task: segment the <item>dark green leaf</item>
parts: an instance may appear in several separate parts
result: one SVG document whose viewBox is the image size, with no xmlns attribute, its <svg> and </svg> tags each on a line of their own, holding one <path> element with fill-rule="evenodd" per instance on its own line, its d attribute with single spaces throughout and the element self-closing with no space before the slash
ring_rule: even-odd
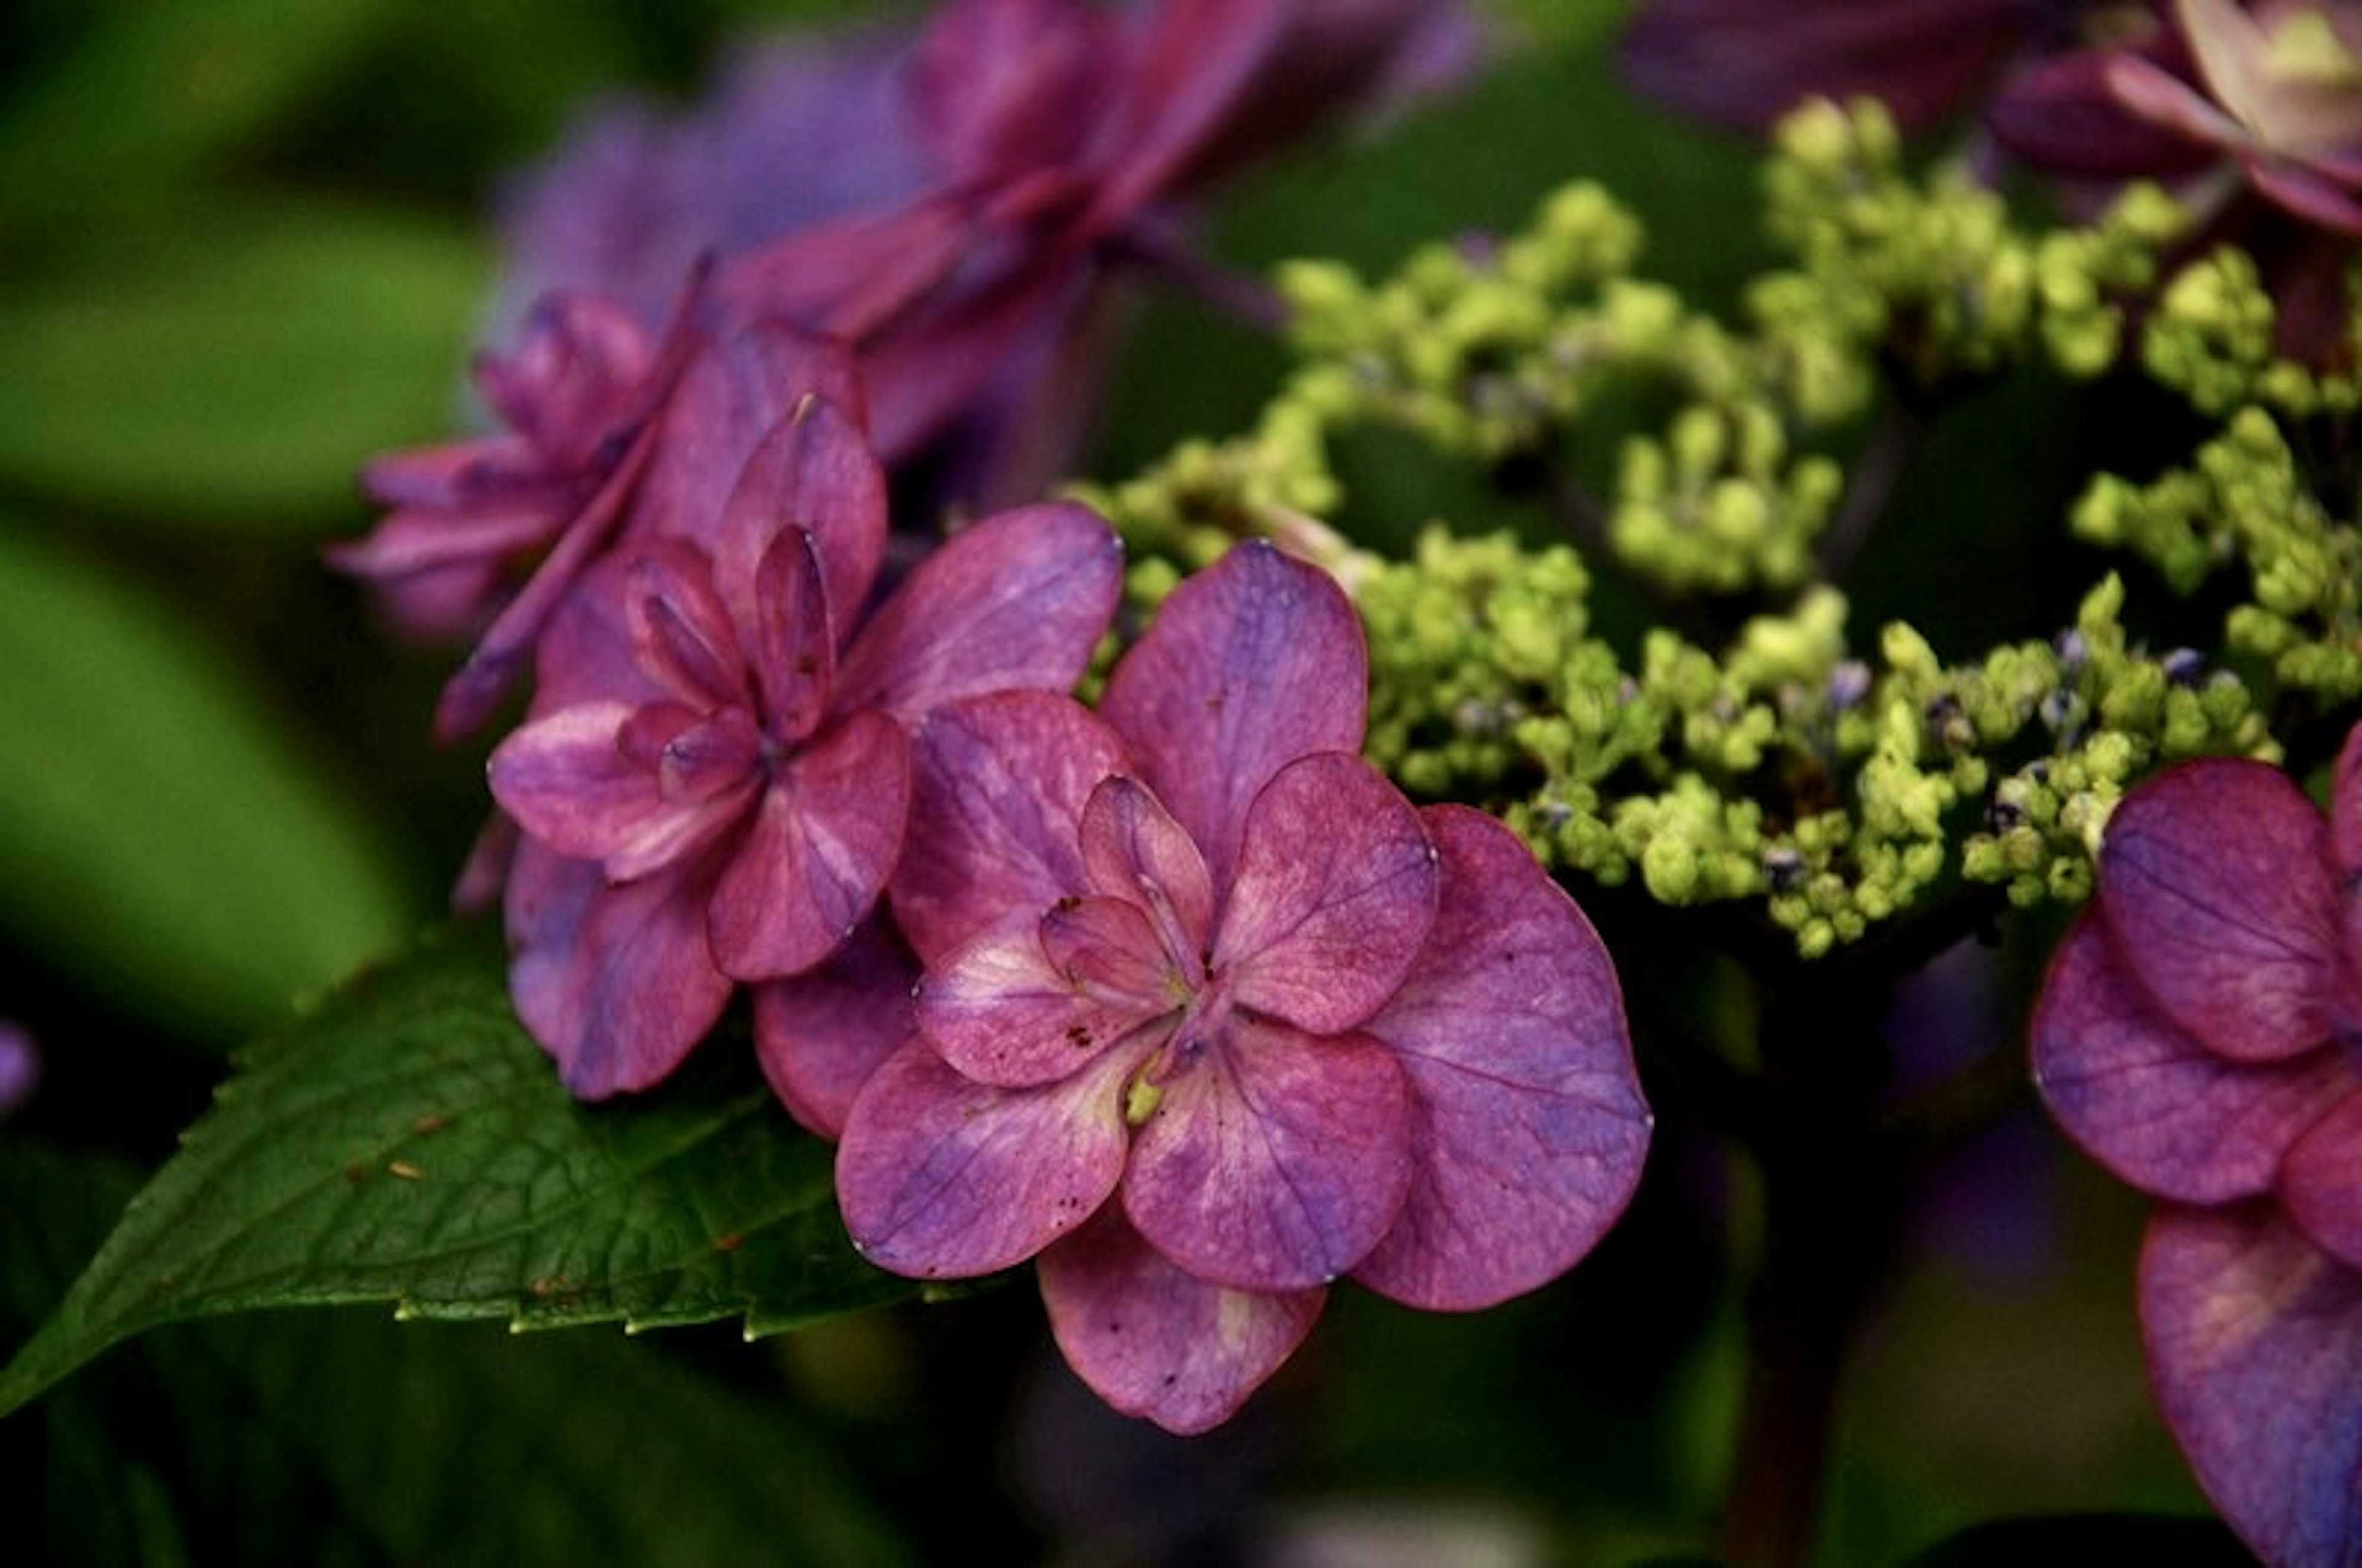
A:
<svg viewBox="0 0 2362 1568">
<path fill-rule="evenodd" d="M 39 1528 L 21 1543 L 50 1562 L 898 1562 L 908 1555 L 853 1496 L 844 1469 L 807 1419 L 789 1407 L 763 1364 L 745 1365 L 734 1389 L 653 1345 L 586 1336 L 516 1338 L 476 1328 L 405 1329 L 367 1313 L 315 1312 L 191 1324 L 149 1337 L 129 1356 L 8 1423 L 6 1438 L 30 1449 L 0 1471 L 0 1507 Z M 0 1235 L 0 1321 L 12 1331 L 55 1305 L 72 1260 L 86 1254 L 137 1186 L 137 1175 L 113 1162 L 24 1143 L 0 1144 L 0 1206 L 13 1220 Z"/>
<path fill-rule="evenodd" d="M 386 849 L 254 698 L 249 682 L 174 610 L 0 518 L 0 925 L 137 1001 L 233 1039 L 281 1024 L 292 997 L 327 986 L 399 940 L 416 918 Z"/>
<path fill-rule="evenodd" d="M 471 928 L 434 941 L 403 963 L 356 983 L 292 1033 L 250 1053 L 174 1157 L 138 1197 L 61 1309 L 0 1375 L 0 1413 L 16 1407 L 124 1337 L 168 1322 L 275 1307 L 391 1301 L 404 1319 L 503 1319 L 523 1329 L 619 1320 L 633 1329 L 742 1316 L 751 1335 L 918 1294 L 918 1286 L 872 1269 L 851 1250 L 835 1207 L 828 1146 L 795 1129 L 741 1053 L 712 1042 L 662 1090 L 614 1105 L 578 1105 L 510 1011 L 497 941 Z"/>
<path fill-rule="evenodd" d="M 37 279 L 14 282 L 0 306 L 0 479 L 71 503 L 170 527 L 315 533 L 353 521 L 356 469 L 378 448 L 439 438 L 454 425 L 468 345 L 490 280 L 484 244 L 443 225 L 393 212 L 305 201 L 194 205 L 162 222 L 94 237 Z"/>
</svg>

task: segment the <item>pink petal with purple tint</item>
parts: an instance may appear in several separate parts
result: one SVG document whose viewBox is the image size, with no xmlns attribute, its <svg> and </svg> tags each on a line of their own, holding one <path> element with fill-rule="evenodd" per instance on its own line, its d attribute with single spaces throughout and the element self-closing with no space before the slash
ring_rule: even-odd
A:
<svg viewBox="0 0 2362 1568">
<path fill-rule="evenodd" d="M 1158 991 L 1153 933 L 1137 911 L 1102 900 L 1086 906 L 1115 930 L 1098 932 L 1098 969 L 1119 983 L 1091 984 L 1060 967 L 1048 953 L 1036 922 L 1022 920 L 974 939 L 926 973 L 918 990 L 918 1022 L 925 1040 L 952 1067 L 980 1083 L 1013 1088 L 1055 1083 L 1087 1067 L 1098 1054 L 1153 1018 L 1179 1010 Z M 1126 935 L 1146 950 L 1126 955 L 1120 944 Z"/>
<path fill-rule="evenodd" d="M 2240 1063 L 2224 1059 L 2177 1026 L 2132 977 L 2096 908 L 2086 910 L 2055 955 L 2030 1026 L 2034 1076 L 2046 1104 L 2072 1138 L 2122 1179 L 2156 1196 L 2198 1204 L 2225 1201 L 2268 1191 L 2290 1144 L 2347 1090 L 2351 1077 L 2331 1051 L 2316 1051 L 2282 1062 Z"/>
<path fill-rule="evenodd" d="M 2312 1240 L 2352 1268 L 2362 1269 L 2362 1083 L 2352 1066 L 2334 1053 L 2327 1053 L 2338 1069 L 2345 1093 L 2335 1107 L 2306 1131 L 2290 1150 L 2280 1174 L 2279 1195 L 2283 1207 Z"/>
<path fill-rule="evenodd" d="M 743 980 L 773 980 L 803 971 L 822 960 L 847 938 L 878 899 L 902 846 L 909 793 L 909 743 L 900 727 L 884 714 L 862 713 L 828 731 L 780 764 L 743 843 L 731 855 L 715 890 L 709 930 L 715 961 L 723 971 Z"/>
<path fill-rule="evenodd" d="M 639 665 L 668 695 L 694 708 L 751 707 L 754 696 L 735 627 L 712 585 L 710 569 L 701 553 L 684 544 L 644 547 L 633 554 L 625 569 L 624 619 Z"/>
<path fill-rule="evenodd" d="M 526 724 L 505 740 L 488 762 L 488 781 L 495 798 L 527 834 L 563 856 L 599 861 L 610 880 L 628 881 L 676 862 L 710 843 L 737 820 L 751 798 L 754 779 L 685 800 L 668 799 L 659 789 L 657 772 L 633 766 L 619 743 L 635 713 L 617 703 L 569 707 Z"/>
<path fill-rule="evenodd" d="M 937 709 L 918 724 L 912 748 L 912 791 L 908 844 L 893 878 L 891 898 L 897 921 L 922 962 L 933 965 L 975 935 L 1015 915 L 1031 917 L 1087 885 L 1077 841 L 1077 823 L 1095 787 L 1129 763 L 1112 732 L 1070 698 L 1037 692 L 1007 692 Z"/>
<path fill-rule="evenodd" d="M 1164 943 L 1175 958 L 1187 961 L 1193 983 L 1202 968 L 1211 944 L 1214 900 L 1207 869 L 1198 847 L 1146 787 L 1132 778 L 1119 776 L 1106 778 L 1087 801 L 1079 831 L 1081 850 L 1089 885 L 1102 893 L 1136 903 L 1157 922 Z"/>
<path fill-rule="evenodd" d="M 2129 793 L 2110 818 L 2101 860 L 2099 900 L 2127 965 L 2170 1017 L 2206 1046 L 2235 1061 L 2265 1061 L 2292 1056 L 2326 1039 L 2343 978 L 2325 823 L 2289 777 L 2261 763 L 2210 757 L 2171 767 Z"/>
<path fill-rule="evenodd" d="M 1144 21 L 1130 92 L 1122 105 L 1131 121 L 1122 131 L 1126 143 L 1095 203 L 1094 218 L 1115 229 L 1163 193 L 1242 111 L 1244 98 L 1281 41 L 1293 6 L 1264 0 L 1167 0 Z"/>
<path fill-rule="evenodd" d="M 2205 1209 L 2161 1208 L 2151 1221 L 2140 1261 L 2139 1297 L 2152 1380 L 2164 1415 L 2210 1498 L 2247 1545 L 2265 1562 L 2293 1564 L 2352 1563 L 2362 1535 L 2362 1275 L 2322 1252 L 2266 1204 Z"/>
<path fill-rule="evenodd" d="M 766 554 L 757 573 L 756 605 L 757 635 L 756 670 L 771 734 L 778 745 L 791 745 L 809 736 L 821 722 L 835 677 L 836 642 L 822 565 L 812 534 L 800 526 L 784 530 Z"/>
<path fill-rule="evenodd" d="M 1247 1292 L 1214 1285 L 1182 1271 L 1142 1240 L 1111 1206 L 1082 1230 L 1043 1253 L 1036 1269 L 1054 1335 L 1070 1366 L 1104 1401 L 1121 1413 L 1145 1418 L 1174 1432 L 1191 1435 L 1222 1423 L 1293 1353 L 1315 1323 L 1327 1297 L 1322 1287 L 1279 1293 Z"/>
<path fill-rule="evenodd" d="M 1176 1066 L 1160 1068 L 1163 1099 L 1137 1133 L 1123 1191 L 1124 1209 L 1142 1234 L 1181 1267 L 1211 1282 L 1258 1291 L 1291 1291 L 1325 1284 L 1353 1267 L 1377 1243 L 1399 1213 L 1409 1182 L 1410 1114 L 1407 1083 L 1391 1051 L 1363 1035 L 1319 1038 L 1235 1012 L 1217 1038 L 1200 1043 L 1178 1036 Z"/>
<path fill-rule="evenodd" d="M 1434 919 L 1440 876 L 1434 849 L 1415 810 L 1374 767 L 1357 756 L 1333 752 L 1305 757 L 1280 771 L 1253 804 L 1214 946 L 1214 966 L 1231 972 L 1236 1003 L 1281 1019 L 1315 1034 L 1335 1034 L 1361 1023 L 1393 995 L 1414 961 Z"/>
<path fill-rule="evenodd" d="M 2362 237 L 2362 198 L 2345 182 L 2327 177 L 2305 164 L 2258 155 L 2243 160 L 2248 178 L 2263 195 L 2288 212 L 2310 223 L 2348 237 Z"/>
<path fill-rule="evenodd" d="M 1114 668 L 1098 711 L 1131 748 L 1142 777 L 1204 852 L 1215 888 L 1230 883 L 1249 805 L 1281 767 L 1314 751 L 1359 752 L 1366 714 L 1367 657 L 1359 617 L 1329 575 L 1262 542 L 1249 542 L 1180 584 L 1162 607 L 1152 627 Z"/>
<path fill-rule="evenodd" d="M 999 513 L 955 535 L 919 564 L 856 635 L 843 664 L 839 709 L 877 707 L 911 720 L 944 702 L 1012 688 L 1066 692 L 1081 676 L 1112 614 L 1121 581 L 1121 549 L 1110 527 L 1091 510 L 1073 503 L 1047 503 Z"/>
<path fill-rule="evenodd" d="M 822 965 L 803 974 L 756 986 L 753 992 L 754 1033 L 760 1065 L 774 1090 L 798 1123 L 827 1140 L 841 1138 L 851 1105 L 872 1074 L 893 1052 L 916 1039 L 916 1026 L 911 994 L 919 971 L 886 920 L 873 918 Z"/>
<path fill-rule="evenodd" d="M 1079 1225 L 1105 1202 L 1123 1170 L 1127 1138 L 1121 1106 L 1124 1080 L 1138 1064 L 1139 1053 L 1109 1052 L 1073 1078 L 1037 1089 L 999 1088 L 966 1079 L 923 1044 L 913 1044 L 889 1057 L 854 1100 L 836 1157 L 836 1185 L 844 1218 L 856 1246 L 877 1265 L 915 1278 L 962 1277 L 991 1273 L 1023 1261 Z"/>
<path fill-rule="evenodd" d="M 1606 951 L 1583 913 L 1502 823 L 1465 806 L 1435 806 L 1421 813 L 1440 853 L 1444 888 L 1434 928 L 1407 980 L 1365 1030 L 1395 1051 L 1409 1080 L 1413 1102 L 1411 1187 L 1396 1223 L 1352 1272 L 1367 1286 L 1417 1308 L 1456 1310 L 1485 1307 L 1540 1286 L 1575 1264 L 1622 1213 L 1642 1175 L 1651 1122 L 1635 1072 L 1616 974 Z"/>
<path fill-rule="evenodd" d="M 808 532 L 821 577 L 818 595 L 827 605 L 837 653 L 846 630 L 867 602 L 882 559 L 888 507 L 885 474 L 855 415 L 823 397 L 806 395 L 792 403 L 748 456 L 718 520 L 713 547 L 715 581 L 738 624 L 750 642 L 762 628 L 759 576 L 778 540 L 792 529 Z"/>
<path fill-rule="evenodd" d="M 656 876 L 622 887 L 609 886 L 595 863 L 561 857 L 528 841 L 520 845 L 511 867 L 505 897 L 507 930 L 513 955 L 509 987 L 519 1015 L 539 1043 L 557 1060 L 568 1088 L 580 1099 L 594 1099 L 649 1087 L 670 1073 L 716 1021 L 733 988 L 708 955 L 704 932 L 709 882 L 695 872 Z"/>
</svg>

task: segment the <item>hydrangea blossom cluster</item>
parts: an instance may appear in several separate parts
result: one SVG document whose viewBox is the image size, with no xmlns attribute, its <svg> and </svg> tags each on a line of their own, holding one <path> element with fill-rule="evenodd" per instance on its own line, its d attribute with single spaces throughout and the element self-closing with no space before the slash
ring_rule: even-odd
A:
<svg viewBox="0 0 2362 1568">
<path fill-rule="evenodd" d="M 913 1031 L 853 1100 L 839 1153 L 838 1190 L 855 1241 L 875 1263 L 919 1277 L 978 1276 L 1035 1257 L 1054 1330 L 1069 1364 L 1113 1406 L 1185 1432 L 1220 1423 L 1294 1351 L 1341 1275 L 1424 1309 L 1480 1308 L 1538 1286 L 1573 1264 L 1619 1213 L 1638 1179 L 1649 1128 L 1607 954 L 1578 910 L 1499 822 L 1461 806 L 1414 807 L 1360 756 L 1367 661 L 1354 612 L 1327 574 L 1264 545 L 1245 545 L 1178 588 L 1113 672 L 1096 714 L 1065 699 L 1018 692 L 937 708 L 919 728 L 911 843 L 891 888 L 896 914 L 923 965 Z"/>
<path fill-rule="evenodd" d="M 2164 1410 L 2209 1495 L 2251 1546 L 2271 1562 L 2345 1562 L 2362 1534 L 2362 728 L 2356 729 L 2336 765 L 2326 818 L 2287 775 L 2258 762 L 2224 758 L 2184 762 L 2129 792 L 2109 822 L 2097 894 L 2055 956 L 2032 1026 L 2035 1068 L 2044 1099 L 2070 1132 L 2112 1171 L 2158 1199 L 2140 1260 L 2139 1297 L 2152 1377 Z"/>
</svg>

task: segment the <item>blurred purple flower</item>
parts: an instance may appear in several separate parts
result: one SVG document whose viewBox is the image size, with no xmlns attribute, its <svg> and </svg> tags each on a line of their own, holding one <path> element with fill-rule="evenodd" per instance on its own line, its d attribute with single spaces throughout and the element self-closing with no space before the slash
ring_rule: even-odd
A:
<svg viewBox="0 0 2362 1568">
<path fill-rule="evenodd" d="M 1440 83 L 1473 61 L 1476 29 L 1456 0 L 1169 0 L 1118 10 L 1078 0 L 951 0 L 922 27 L 800 37 L 767 46 L 727 76 L 712 102 L 661 126 L 642 107 L 609 110 L 510 201 L 514 298 L 558 282 L 615 294 L 651 320 L 694 257 L 721 255 L 720 290 L 735 314 L 781 316 L 855 340 L 872 399 L 876 437 L 889 464 L 933 452 L 957 499 L 990 505 L 1034 493 L 1072 458 L 1102 348 L 1101 282 L 1111 261 L 1175 255 L 1171 202 L 1357 105 Z"/>
<path fill-rule="evenodd" d="M 865 619 L 885 539 L 884 478 L 858 428 L 829 402 L 807 398 L 756 449 L 705 537 L 668 530 L 611 556 L 592 571 L 542 639 L 534 717 L 492 753 L 491 788 L 524 835 L 507 883 L 518 1011 L 584 1099 L 644 1088 L 667 1075 L 712 1024 L 734 985 L 806 974 L 832 956 L 868 914 L 901 851 L 909 786 L 908 727 L 934 704 L 1011 687 L 1069 688 L 1111 614 L 1120 570 L 1111 532 L 1084 507 L 1052 503 L 1005 513 L 965 530 L 919 566 Z"/>
<path fill-rule="evenodd" d="M 2213 758 L 2181 764 L 2129 792 L 2109 823 L 2097 894 L 2055 957 L 2033 1021 L 2033 1055 L 2042 1097 L 2072 1136 L 2112 1171 L 2158 1199 L 2140 1263 L 2140 1299 L 2152 1375 L 2165 1413 L 2209 1495 L 2250 1546 L 2269 1562 L 2345 1562 L 2362 1532 L 2362 727 L 2356 727 L 2338 762 L 2327 821 L 2284 774 L 2254 761 Z"/>
<path fill-rule="evenodd" d="M 852 1234 L 873 1262 L 920 1277 L 984 1275 L 1036 1256 L 1054 1331 L 1070 1364 L 1112 1406 L 1185 1432 L 1220 1423 L 1293 1352 L 1341 1274 L 1415 1306 L 1475 1309 L 1540 1285 L 1574 1263 L 1620 1211 L 1636 1182 L 1649 1132 L 1610 962 L 1582 914 L 1500 823 L 1464 807 L 1414 808 L 1361 757 L 1367 662 L 1353 610 L 1328 577 L 1264 546 L 1246 546 L 1181 587 L 1111 676 L 1098 717 L 1057 698 L 1019 693 L 940 709 L 921 727 L 913 774 L 912 840 L 891 889 L 896 915 L 926 969 L 917 998 L 918 1036 L 890 1055 L 853 1102 L 838 1159 L 839 1193 Z"/>
<path fill-rule="evenodd" d="M 0 1019 L 0 1118 L 6 1118 L 29 1100 L 38 1088 L 40 1077 L 40 1055 L 31 1032 L 15 1020 Z"/>
<path fill-rule="evenodd" d="M 1618 63 L 1627 81 L 1642 94 L 1685 115 L 1760 133 L 1806 97 L 1877 97 L 1905 127 L 1924 127 L 1959 112 L 1992 82 L 2014 52 L 2060 24 L 2078 6 L 2064 0 L 1651 0 L 1638 10 L 1619 45 Z"/>
</svg>

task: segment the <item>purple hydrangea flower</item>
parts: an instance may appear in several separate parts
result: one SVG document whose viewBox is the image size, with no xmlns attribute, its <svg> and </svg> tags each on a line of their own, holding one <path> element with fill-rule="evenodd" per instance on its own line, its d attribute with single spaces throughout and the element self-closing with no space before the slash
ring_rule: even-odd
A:
<svg viewBox="0 0 2362 1568">
<path fill-rule="evenodd" d="M 2362 1533 L 2362 727 L 2338 759 L 2327 820 L 2285 774 L 2250 760 L 2206 759 L 2179 765 L 2131 791 L 2112 815 L 2096 895 L 2055 957 L 2032 1023 L 2034 1066 L 2044 1099 L 2073 1137 L 2114 1173 L 2158 1199 L 2140 1261 L 2139 1297 L 2152 1376 L 2164 1411 L 2209 1495 L 2249 1545 L 2272 1562 L 2346 1562 Z"/>
<path fill-rule="evenodd" d="M 364 475 L 371 494 L 395 508 L 367 538 L 331 550 L 333 562 L 370 582 L 398 621 L 423 635 L 477 638 L 471 656 L 446 687 L 436 714 L 437 734 L 447 741 L 481 726 L 533 655 L 535 641 L 578 579 L 606 552 L 636 538 L 703 536 L 722 514 L 722 502 L 756 446 L 805 397 L 823 397 L 859 420 L 864 405 L 851 360 L 841 345 L 768 324 L 718 337 L 699 325 L 695 290 L 660 343 L 643 333 L 628 312 L 594 295 L 554 294 L 533 313 L 514 356 L 479 361 L 478 384 L 507 431 L 381 458 Z"/>
<path fill-rule="evenodd" d="M 915 1029 L 853 1099 L 837 1162 L 840 1197 L 851 1233 L 873 1262 L 918 1277 L 979 1275 L 1035 1257 L 1054 1332 L 1070 1364 L 1114 1407 L 1187 1432 L 1220 1423 L 1293 1352 L 1341 1275 L 1421 1308 L 1475 1309 L 1540 1285 L 1574 1263 L 1620 1211 L 1637 1181 L 1649 1131 L 1609 958 L 1578 910 L 1501 823 L 1465 807 L 1415 808 L 1361 757 L 1367 659 L 1353 611 L 1330 579 L 1264 545 L 1248 545 L 1180 587 L 1112 674 L 1098 715 L 1050 695 L 1016 692 L 938 709 L 922 725 L 913 762 L 911 843 L 891 887 L 895 914 L 922 964 Z"/>
<path fill-rule="evenodd" d="M 787 318 L 855 341 L 872 400 L 875 437 L 890 464 L 932 452 L 955 497 L 989 505 L 1034 493 L 1072 458 L 1106 334 L 1102 282 L 1113 261 L 1172 249 L 1173 202 L 1356 105 L 1429 88 L 1463 72 L 1475 57 L 1476 28 L 1453 0 L 1169 0 L 1117 9 L 1083 0 L 953 0 L 907 33 L 878 27 L 776 41 L 729 75 L 712 102 L 664 125 L 638 106 L 608 111 L 510 201 L 514 298 L 557 284 L 593 288 L 655 311 L 691 257 L 720 255 L 719 292 L 735 315 Z"/>
<path fill-rule="evenodd" d="M 710 1029 L 734 984 L 803 975 L 830 958 L 868 915 L 901 852 L 909 790 L 909 727 L 934 704 L 1005 688 L 1072 686 L 1111 614 L 1120 572 L 1111 531 L 1084 507 L 1051 503 L 1003 513 L 954 536 L 865 616 L 885 536 L 885 479 L 857 426 L 827 401 L 806 398 L 755 451 L 710 530 L 661 532 L 612 555 L 593 569 L 543 637 L 533 717 L 492 753 L 491 788 L 524 835 L 506 889 L 517 1009 L 587 1099 L 655 1083 Z"/>
</svg>

